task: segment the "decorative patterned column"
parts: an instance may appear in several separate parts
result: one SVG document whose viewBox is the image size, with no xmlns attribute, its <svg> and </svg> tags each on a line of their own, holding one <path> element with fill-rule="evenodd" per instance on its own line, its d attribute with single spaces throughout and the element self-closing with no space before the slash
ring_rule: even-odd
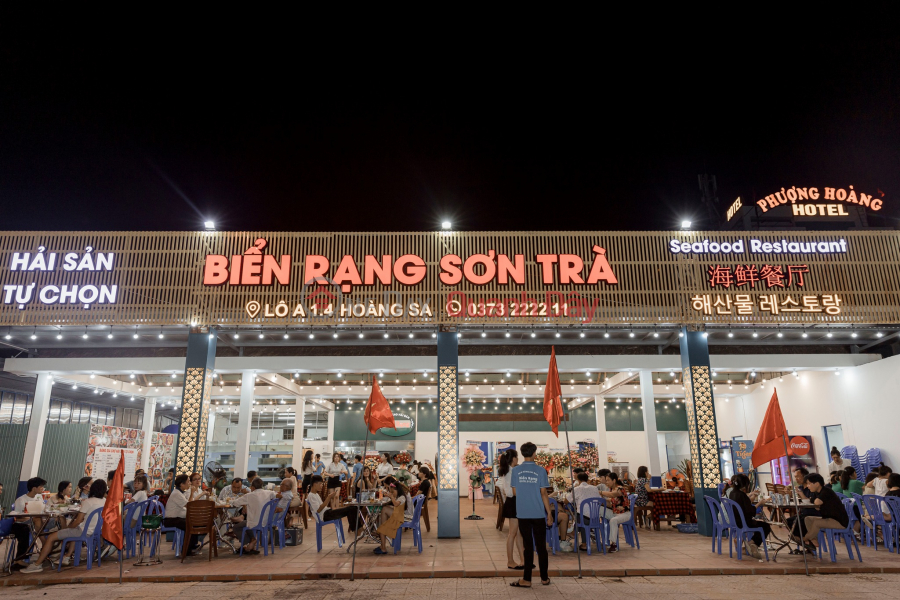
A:
<svg viewBox="0 0 900 600">
<path fill-rule="evenodd" d="M 458 338 L 455 330 L 443 330 L 438 333 L 437 350 L 439 384 L 438 459 L 438 538 L 460 538 L 459 479 L 458 386 Z"/>
<path fill-rule="evenodd" d="M 722 481 L 719 459 L 719 439 L 717 433 L 708 345 L 704 332 L 690 331 L 683 327 L 680 343 L 685 393 L 685 405 L 688 422 L 688 432 L 690 444 L 695 503 L 700 534 L 708 537 L 712 535 L 712 522 L 704 496 L 709 496 L 718 500 L 717 485 Z"/>
<path fill-rule="evenodd" d="M 189 333 L 185 369 L 178 442 L 176 451 L 175 466 L 175 475 L 201 472 L 205 464 L 213 372 L 215 367 L 216 332 L 212 329 L 207 332 Z"/>
</svg>

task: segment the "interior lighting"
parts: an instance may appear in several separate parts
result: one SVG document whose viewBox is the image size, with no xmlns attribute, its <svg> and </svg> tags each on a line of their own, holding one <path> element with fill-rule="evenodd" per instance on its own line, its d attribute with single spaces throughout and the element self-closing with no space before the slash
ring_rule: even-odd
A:
<svg viewBox="0 0 900 600">
<path fill-rule="evenodd" d="M 530 336 L 531 338 L 535 338 L 536 337 L 536 333 L 535 332 L 531 332 Z"/>
</svg>

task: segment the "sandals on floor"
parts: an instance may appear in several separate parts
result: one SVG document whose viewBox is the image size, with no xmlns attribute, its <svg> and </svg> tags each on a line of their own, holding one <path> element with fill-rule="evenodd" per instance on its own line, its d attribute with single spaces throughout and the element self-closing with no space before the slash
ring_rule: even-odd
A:
<svg viewBox="0 0 900 600">
<path fill-rule="evenodd" d="M 521 585 L 520 581 L 516 581 L 516 582 L 510 584 L 511 587 L 518 587 L 528 589 L 534 586 L 529 586 Z"/>
</svg>

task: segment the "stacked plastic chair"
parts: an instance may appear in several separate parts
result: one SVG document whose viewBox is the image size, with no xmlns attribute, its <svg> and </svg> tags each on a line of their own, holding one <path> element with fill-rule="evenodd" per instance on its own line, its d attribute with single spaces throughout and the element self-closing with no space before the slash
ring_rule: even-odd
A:
<svg viewBox="0 0 900 600">
<path fill-rule="evenodd" d="M 860 479 L 864 479 L 865 475 L 869 472 L 865 470 L 858 454 L 856 446 L 850 445 L 851 446 L 846 446 L 841 449 L 841 457 L 850 461 L 850 462 Z"/>
<path fill-rule="evenodd" d="M 859 478 L 862 479 L 870 472 L 879 468 L 883 459 L 879 448 L 871 448 L 865 452 L 865 467 L 869 470 Z"/>
</svg>

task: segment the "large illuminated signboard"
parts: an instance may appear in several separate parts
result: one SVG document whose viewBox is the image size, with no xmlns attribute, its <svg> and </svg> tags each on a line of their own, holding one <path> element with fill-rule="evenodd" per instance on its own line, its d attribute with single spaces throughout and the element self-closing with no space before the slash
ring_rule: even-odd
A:
<svg viewBox="0 0 900 600">
<path fill-rule="evenodd" d="M 0 232 L 0 326 L 127 326 L 204 325 L 269 328 L 406 325 L 435 327 L 465 325 L 522 327 L 625 326 L 745 322 L 765 324 L 795 323 L 900 324 L 900 233 L 894 231 L 796 232 L 741 232 L 420 232 L 416 233 L 82 232 Z"/>
</svg>

